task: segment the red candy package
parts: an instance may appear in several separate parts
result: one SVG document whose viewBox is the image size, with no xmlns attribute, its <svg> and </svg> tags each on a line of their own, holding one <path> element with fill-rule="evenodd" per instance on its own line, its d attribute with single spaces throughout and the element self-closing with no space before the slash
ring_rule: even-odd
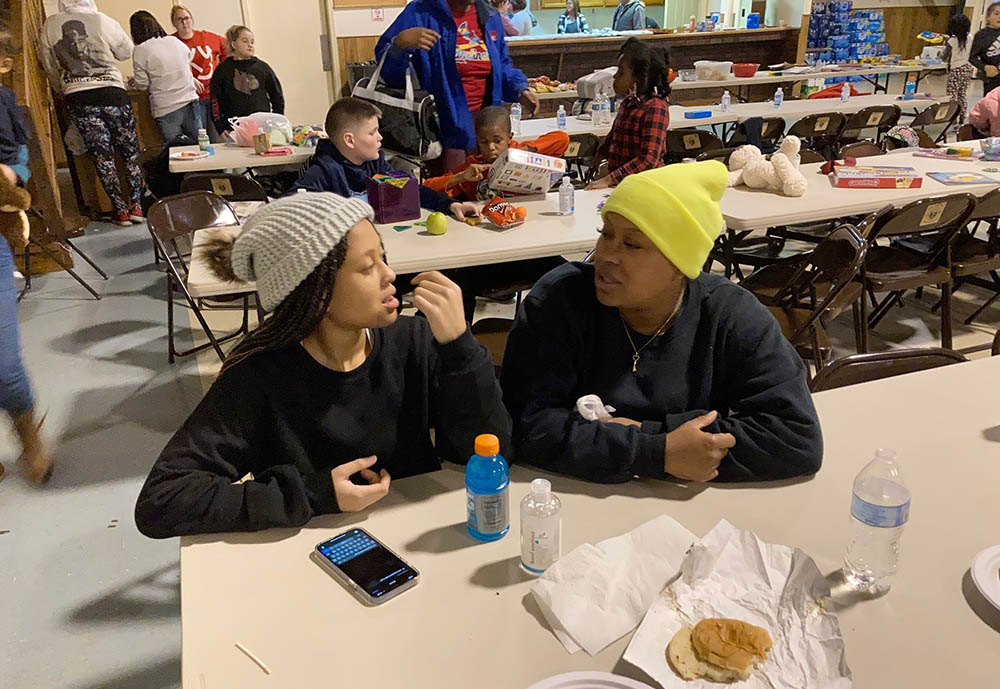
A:
<svg viewBox="0 0 1000 689">
<path fill-rule="evenodd" d="M 484 206 L 482 213 L 490 222 L 503 229 L 512 228 L 524 223 L 524 219 L 515 206 L 498 196 L 496 196 Z"/>
</svg>

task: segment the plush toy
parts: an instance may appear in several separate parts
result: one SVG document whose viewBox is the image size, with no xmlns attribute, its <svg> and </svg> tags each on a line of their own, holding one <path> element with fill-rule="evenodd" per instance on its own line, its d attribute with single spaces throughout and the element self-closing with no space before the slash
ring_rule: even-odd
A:
<svg viewBox="0 0 1000 689">
<path fill-rule="evenodd" d="M 792 197 L 803 196 L 809 184 L 798 168 L 798 155 L 801 143 L 797 136 L 788 136 L 782 142 L 778 150 L 768 161 L 758 148 L 752 145 L 740 146 L 729 158 L 729 186 L 737 186 L 741 184 L 754 189 L 762 189 Z"/>
<path fill-rule="evenodd" d="M 31 195 L 25 190 L 15 185 L 4 175 L 0 175 L 0 233 L 7 241 L 14 252 L 22 251 L 27 244 L 29 233 L 29 223 L 25 211 L 29 209 L 31 204 Z"/>
</svg>

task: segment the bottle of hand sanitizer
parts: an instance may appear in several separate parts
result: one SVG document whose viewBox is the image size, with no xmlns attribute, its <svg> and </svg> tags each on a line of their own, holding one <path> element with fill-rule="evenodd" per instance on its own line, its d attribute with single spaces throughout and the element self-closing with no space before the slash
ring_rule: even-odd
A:
<svg viewBox="0 0 1000 689">
<path fill-rule="evenodd" d="M 778 87 L 775 92 L 773 99 L 773 106 L 776 108 L 780 108 L 783 102 L 783 91 L 781 87 Z"/>
<path fill-rule="evenodd" d="M 560 130 L 565 130 L 567 126 L 566 121 L 566 111 L 564 105 L 559 105 L 557 113 L 557 128 Z"/>
<path fill-rule="evenodd" d="M 551 483 L 545 479 L 534 479 L 531 484 L 531 492 L 522 500 L 520 508 L 521 565 L 530 574 L 541 574 L 559 558 L 561 553 L 561 501 L 551 493 Z"/>
<path fill-rule="evenodd" d="M 562 177 L 562 183 L 558 190 L 559 196 L 559 215 L 567 216 L 574 214 L 574 188 L 569 176 L 567 175 Z"/>
</svg>

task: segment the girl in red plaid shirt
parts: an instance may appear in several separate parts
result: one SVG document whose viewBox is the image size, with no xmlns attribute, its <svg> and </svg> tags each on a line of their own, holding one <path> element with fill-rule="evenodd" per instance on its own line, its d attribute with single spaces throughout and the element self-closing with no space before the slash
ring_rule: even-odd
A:
<svg viewBox="0 0 1000 689">
<path fill-rule="evenodd" d="M 598 152 L 598 161 L 602 156 L 607 162 L 608 174 L 590 183 L 587 189 L 599 189 L 614 186 L 628 175 L 662 166 L 666 148 L 666 134 L 669 122 L 669 107 L 667 98 L 669 93 L 668 69 L 663 51 L 653 48 L 633 36 L 623 44 L 618 57 L 617 70 L 613 84 L 615 93 L 621 101 L 612 128 Z"/>
</svg>

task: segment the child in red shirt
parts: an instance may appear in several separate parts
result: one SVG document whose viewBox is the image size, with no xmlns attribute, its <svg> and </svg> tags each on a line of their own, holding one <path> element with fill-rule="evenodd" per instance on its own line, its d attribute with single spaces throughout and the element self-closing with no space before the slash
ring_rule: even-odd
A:
<svg viewBox="0 0 1000 689">
<path fill-rule="evenodd" d="M 666 134 L 669 124 L 669 105 L 667 99 L 670 90 L 667 67 L 663 52 L 633 37 L 623 44 L 618 57 L 618 69 L 614 79 L 614 89 L 617 96 L 622 99 L 615 119 L 608 135 L 598 151 L 598 158 L 604 156 L 609 174 L 588 184 L 588 189 L 600 189 L 615 186 L 628 175 L 663 166 L 666 149 Z"/>
<path fill-rule="evenodd" d="M 479 153 L 468 156 L 465 162 L 445 175 L 428 179 L 423 184 L 449 196 L 471 201 L 489 199 L 492 195 L 485 189 L 480 189 L 487 172 L 494 161 L 510 147 L 517 148 L 559 158 L 564 154 L 569 144 L 569 136 L 561 131 L 550 132 L 532 141 L 524 142 L 514 142 L 508 112 L 500 106 L 491 106 L 478 111 L 475 120 L 476 137 Z"/>
</svg>

